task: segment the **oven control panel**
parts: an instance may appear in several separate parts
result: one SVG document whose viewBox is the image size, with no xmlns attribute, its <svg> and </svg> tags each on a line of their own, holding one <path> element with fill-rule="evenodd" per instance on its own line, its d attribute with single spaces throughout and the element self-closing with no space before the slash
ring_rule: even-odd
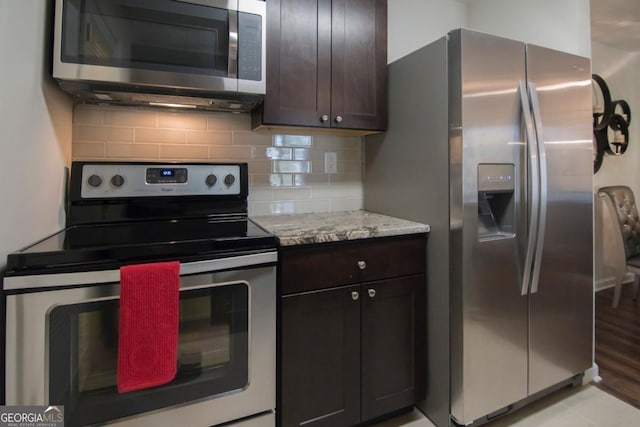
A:
<svg viewBox="0 0 640 427">
<path fill-rule="evenodd" d="M 84 165 L 82 169 L 82 179 L 81 198 L 157 197 L 162 196 L 240 195 L 242 189 L 240 165 L 234 164 L 136 164 L 97 163 Z"/>
</svg>

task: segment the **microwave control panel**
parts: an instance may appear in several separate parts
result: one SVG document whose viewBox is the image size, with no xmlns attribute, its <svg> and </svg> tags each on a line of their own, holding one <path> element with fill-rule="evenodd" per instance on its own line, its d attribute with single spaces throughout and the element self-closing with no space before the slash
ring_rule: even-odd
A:
<svg viewBox="0 0 640 427">
<path fill-rule="evenodd" d="M 238 16 L 239 37 L 238 38 L 238 79 L 260 81 L 262 78 L 262 21 L 260 16 L 252 14 L 240 12 Z"/>
</svg>

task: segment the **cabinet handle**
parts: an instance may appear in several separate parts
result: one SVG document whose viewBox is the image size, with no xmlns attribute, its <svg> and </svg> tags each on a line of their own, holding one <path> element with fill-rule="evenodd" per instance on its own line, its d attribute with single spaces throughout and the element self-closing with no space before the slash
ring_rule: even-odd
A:
<svg viewBox="0 0 640 427">
<path fill-rule="evenodd" d="M 366 262 L 362 260 L 360 261 L 358 261 L 357 265 L 360 270 L 364 270 L 366 267 Z"/>
<path fill-rule="evenodd" d="M 376 294 L 376 290 L 374 289 L 368 289 L 368 294 L 370 298 L 374 298 Z"/>
<path fill-rule="evenodd" d="M 327 122 L 329 120 L 329 116 L 325 114 L 326 115 L 322 115 L 320 119 L 321 122 Z"/>
<path fill-rule="evenodd" d="M 351 294 L 352 299 L 355 301 L 359 299 L 359 293 L 356 291 L 352 291 Z"/>
<path fill-rule="evenodd" d="M 341 123 L 343 121 L 343 117 L 341 116 L 336 116 L 335 119 L 334 119 L 336 123 Z"/>
</svg>

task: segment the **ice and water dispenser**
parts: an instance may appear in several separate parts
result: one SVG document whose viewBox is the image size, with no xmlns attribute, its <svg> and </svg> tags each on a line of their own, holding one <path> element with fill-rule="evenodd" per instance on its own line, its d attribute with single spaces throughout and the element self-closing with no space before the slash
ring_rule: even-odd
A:
<svg viewBox="0 0 640 427">
<path fill-rule="evenodd" d="M 478 239 L 482 241 L 510 238 L 515 237 L 515 170 L 513 164 L 478 164 Z"/>
</svg>

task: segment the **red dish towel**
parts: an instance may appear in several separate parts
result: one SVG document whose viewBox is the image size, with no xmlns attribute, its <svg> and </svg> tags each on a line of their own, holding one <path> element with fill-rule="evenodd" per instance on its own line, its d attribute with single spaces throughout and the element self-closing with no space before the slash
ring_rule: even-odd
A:
<svg viewBox="0 0 640 427">
<path fill-rule="evenodd" d="M 125 266 L 120 268 L 121 291 L 120 304 L 117 379 L 118 392 L 122 393 L 164 384 L 171 381 L 175 377 L 177 369 L 177 356 L 179 313 L 179 276 L 180 262 L 168 262 Z"/>
</svg>

